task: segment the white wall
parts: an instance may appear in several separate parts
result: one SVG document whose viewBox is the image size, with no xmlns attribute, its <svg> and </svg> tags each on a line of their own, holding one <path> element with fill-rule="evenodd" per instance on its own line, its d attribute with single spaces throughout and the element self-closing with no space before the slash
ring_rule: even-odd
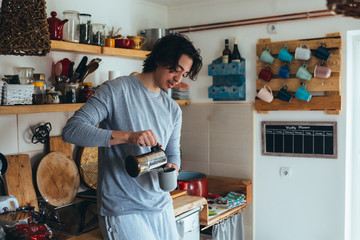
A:
<svg viewBox="0 0 360 240">
<path fill-rule="evenodd" d="M 283 22 L 279 22 L 279 32 L 275 34 L 268 34 L 266 24 L 197 32 L 187 34 L 201 50 L 204 61 L 204 66 L 197 81 L 190 83 L 192 102 L 213 102 L 207 96 L 207 89 L 212 83 L 211 77 L 207 75 L 207 66 L 214 59 L 220 56 L 226 38 L 238 37 L 240 52 L 246 60 L 246 74 L 247 102 L 253 102 L 256 92 L 255 88 L 256 76 L 256 59 L 255 50 L 258 39 L 269 38 L 273 41 L 281 41 L 320 37 L 325 37 L 327 33 L 340 32 L 342 37 L 342 65 L 341 80 L 342 110 L 340 115 L 327 115 L 321 111 L 279 111 L 266 114 L 255 114 L 254 163 L 254 240 L 292 240 L 303 239 L 316 240 L 320 239 L 333 240 L 344 239 L 345 191 L 345 146 L 346 142 L 345 131 L 345 97 L 346 65 L 345 61 L 346 45 L 346 31 L 360 28 L 360 20 L 342 17 L 325 18 Z M 338 125 L 338 159 L 274 157 L 261 155 L 261 121 L 336 121 Z M 326 9 L 326 0 L 318 1 L 309 0 L 299 1 L 291 0 L 253 1 L 249 0 L 237 1 L 230 0 L 223 3 L 188 5 L 169 9 L 169 28 L 183 26 L 276 15 L 306 11 Z M 290 167 L 292 171 L 292 177 L 286 180 L 279 177 L 279 169 L 284 166 Z"/>
</svg>

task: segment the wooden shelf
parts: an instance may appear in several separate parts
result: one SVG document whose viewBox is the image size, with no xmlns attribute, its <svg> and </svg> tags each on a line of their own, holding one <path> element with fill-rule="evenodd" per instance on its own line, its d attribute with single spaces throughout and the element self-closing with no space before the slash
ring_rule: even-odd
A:
<svg viewBox="0 0 360 240">
<path fill-rule="evenodd" d="M 38 113 L 53 112 L 64 112 L 75 111 L 79 109 L 84 103 L 77 103 L 73 104 L 54 104 L 32 105 L 26 105 L 4 106 L 0 106 L 0 115 L 22 114 Z M 186 105 L 190 104 L 190 100 L 174 100 L 180 105 Z"/>
<path fill-rule="evenodd" d="M 150 53 L 149 51 L 137 50 L 133 49 L 117 48 L 103 47 L 94 45 L 74 43 L 70 42 L 52 40 L 51 43 L 51 51 L 58 51 L 69 52 L 89 54 L 93 54 L 111 56 L 115 56 L 119 57 L 135 59 L 142 60 L 146 58 L 146 55 Z"/>
</svg>

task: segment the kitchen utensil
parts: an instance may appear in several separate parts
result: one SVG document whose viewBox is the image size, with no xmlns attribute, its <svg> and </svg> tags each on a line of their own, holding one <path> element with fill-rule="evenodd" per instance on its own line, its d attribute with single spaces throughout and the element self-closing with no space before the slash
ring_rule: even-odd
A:
<svg viewBox="0 0 360 240">
<path fill-rule="evenodd" d="M 86 77 L 90 74 L 94 72 L 94 71 L 98 69 L 99 65 L 100 64 L 96 62 L 92 62 L 94 63 L 89 64 L 86 71 L 84 75 L 81 79 L 80 82 L 83 82 Z"/>
<path fill-rule="evenodd" d="M 47 18 L 47 20 L 49 27 L 50 39 L 53 40 L 62 40 L 63 38 L 63 28 L 65 23 L 68 22 L 68 19 L 61 20 L 57 18 L 56 19 L 57 13 L 54 11 L 51 12 L 51 17 Z"/>
<path fill-rule="evenodd" d="M 54 206 L 61 206 L 69 203 L 73 200 L 77 193 L 80 183 L 80 179 L 77 167 L 73 160 L 66 156 L 66 154 L 61 152 L 51 152 L 44 157 L 40 162 L 37 170 L 36 179 L 38 188 L 40 193 L 45 200 L 50 204 Z"/>
<path fill-rule="evenodd" d="M 57 136 L 53 137 L 50 137 L 49 144 L 49 151 L 52 152 L 62 152 L 66 154 L 66 156 L 72 159 L 72 147 L 70 143 L 66 142 L 63 141 L 61 136 Z"/>
<path fill-rule="evenodd" d="M 97 184 L 98 164 L 98 147 L 79 147 L 79 149 L 77 155 L 77 162 L 76 162 L 80 172 L 81 181 L 87 186 L 90 188 L 95 189 L 97 188 Z"/>
<path fill-rule="evenodd" d="M 151 147 L 151 151 L 145 154 L 135 156 L 131 155 L 126 158 L 125 163 L 126 170 L 131 177 L 136 177 L 149 171 L 156 168 L 165 166 L 167 162 L 167 157 L 164 151 L 160 147 L 158 143 L 156 146 Z"/>
<path fill-rule="evenodd" d="M 145 37 L 146 41 L 147 42 L 143 45 L 142 49 L 146 50 L 151 51 L 156 41 L 161 38 L 171 33 L 172 32 L 168 29 L 160 28 L 155 28 L 151 29 L 147 29 L 140 31 L 140 36 L 141 36 Z"/>
<path fill-rule="evenodd" d="M 75 62 L 71 62 L 69 67 L 69 71 L 68 76 L 70 79 L 73 75 L 74 71 L 73 67 L 74 69 Z"/>
<path fill-rule="evenodd" d="M 70 82 L 76 82 L 77 80 L 78 79 L 82 77 L 86 70 L 86 66 L 88 59 L 87 55 L 86 57 L 85 55 L 81 60 L 73 75 L 70 80 Z"/>
<path fill-rule="evenodd" d="M 0 196 L 0 214 L 5 213 L 3 212 L 15 211 L 18 207 L 19 209 L 19 204 L 17 199 L 13 196 Z M 12 207 L 12 203 L 13 205 L 15 207 Z"/>
<path fill-rule="evenodd" d="M 7 195 L 11 195 L 17 198 L 18 202 L 19 202 L 19 206 L 31 206 L 35 207 L 35 210 L 38 211 L 38 204 L 36 195 L 33 183 L 33 178 L 31 164 L 29 155 L 25 154 L 21 154 L 17 155 L 7 155 L 6 157 L 8 161 L 8 170 L 4 176 L 5 194 Z"/>
<path fill-rule="evenodd" d="M 208 192 L 208 184 L 206 175 L 202 173 L 196 172 L 183 172 L 183 171 L 179 173 L 178 178 L 178 183 L 188 183 L 187 186 L 187 194 L 197 196 L 201 196 L 205 198 L 207 198 Z"/>
<path fill-rule="evenodd" d="M 177 186 L 177 173 L 175 168 L 171 168 L 165 167 L 164 169 L 160 169 L 158 172 L 159 181 L 159 185 L 162 190 L 165 191 L 169 192 L 174 190 Z"/>
</svg>

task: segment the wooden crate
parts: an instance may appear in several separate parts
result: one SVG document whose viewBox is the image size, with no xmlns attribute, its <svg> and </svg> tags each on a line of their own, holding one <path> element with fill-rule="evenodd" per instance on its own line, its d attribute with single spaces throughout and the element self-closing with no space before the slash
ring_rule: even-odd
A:
<svg viewBox="0 0 360 240">
<path fill-rule="evenodd" d="M 202 228 L 204 229 L 213 225 L 227 218 L 232 215 L 237 213 L 243 210 L 246 206 L 252 202 L 252 190 L 251 180 L 243 180 L 234 178 L 230 178 L 211 176 L 207 176 L 208 186 L 208 192 L 213 194 L 217 194 L 221 196 L 226 196 L 230 192 L 244 193 L 246 195 L 246 199 L 247 203 L 241 206 L 230 209 L 216 216 L 209 218 L 209 209 L 207 203 L 200 213 L 200 224 L 206 227 Z"/>
<path fill-rule="evenodd" d="M 311 95 L 315 92 L 320 92 L 325 93 L 320 96 L 313 96 L 310 102 L 299 100 L 294 97 L 289 103 L 276 98 L 270 103 L 265 102 L 257 98 L 255 100 L 255 109 L 260 113 L 265 113 L 276 110 L 300 110 L 319 110 L 324 111 L 328 114 L 339 114 L 341 109 L 340 83 L 341 61 L 341 37 L 339 33 L 332 33 L 323 38 L 304 39 L 288 41 L 273 42 L 269 39 L 260 39 L 256 47 L 256 55 L 260 56 L 263 51 L 269 46 L 271 50 L 271 54 L 275 57 L 274 63 L 270 65 L 263 62 L 258 59 L 256 65 L 256 77 L 265 66 L 270 66 L 274 75 L 271 81 L 267 82 L 258 78 L 256 81 L 256 89 L 259 90 L 266 84 L 270 85 L 275 97 L 286 81 L 289 92 L 295 95 L 296 90 L 300 87 L 302 82 L 306 82 L 307 90 Z M 324 79 L 312 77 L 310 81 L 305 81 L 300 79 L 295 76 L 298 69 L 305 63 L 307 64 L 307 70 L 313 74 L 315 67 L 321 60 L 312 55 L 310 60 L 306 61 L 300 60 L 293 58 L 292 62 L 288 64 L 290 71 L 290 76 L 287 80 L 277 76 L 279 69 L 284 63 L 276 57 L 280 50 L 287 44 L 289 51 L 293 56 L 297 47 L 304 43 L 307 44 L 313 53 L 319 47 L 321 43 L 325 43 L 327 49 L 331 54 L 331 58 L 326 62 L 331 69 L 331 75 L 328 79 Z"/>
</svg>

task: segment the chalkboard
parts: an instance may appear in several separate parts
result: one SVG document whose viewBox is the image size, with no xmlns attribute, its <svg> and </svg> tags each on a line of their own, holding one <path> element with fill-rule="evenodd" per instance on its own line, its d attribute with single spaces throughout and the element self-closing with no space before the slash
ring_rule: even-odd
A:
<svg viewBox="0 0 360 240">
<path fill-rule="evenodd" d="M 335 158 L 337 158 L 337 122 L 288 122 L 266 121 L 262 121 L 262 154 L 265 155 L 284 156 L 303 157 Z"/>
</svg>

